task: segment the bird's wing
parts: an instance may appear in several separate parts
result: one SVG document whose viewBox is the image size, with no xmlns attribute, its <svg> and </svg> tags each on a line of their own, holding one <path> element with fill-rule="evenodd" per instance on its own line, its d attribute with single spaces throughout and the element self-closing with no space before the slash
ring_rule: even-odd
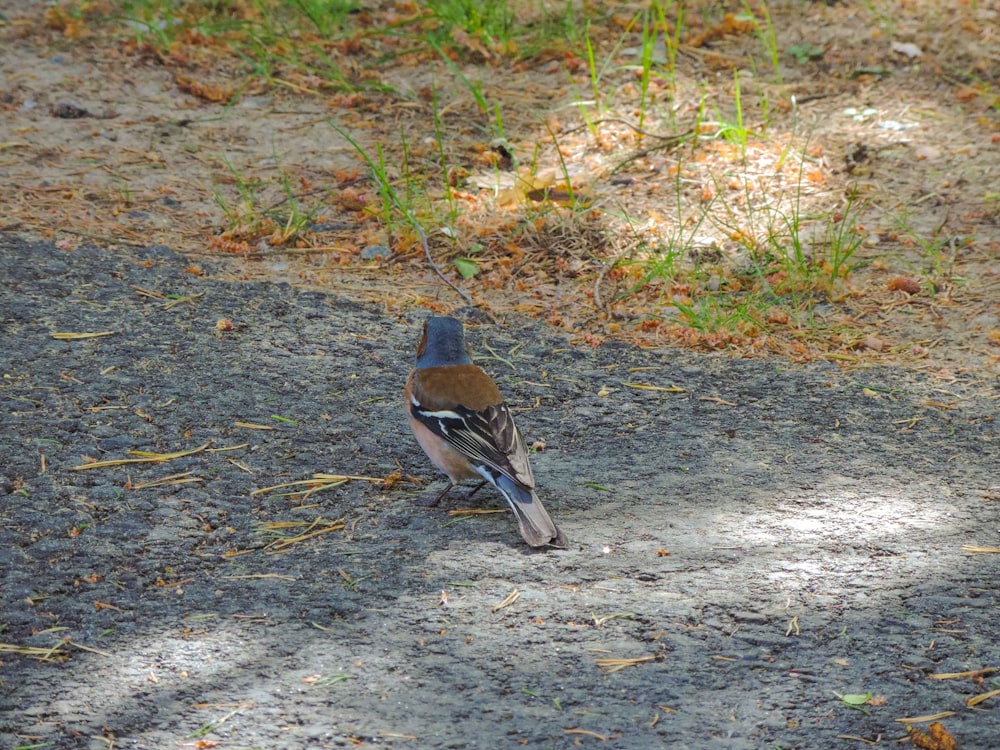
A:
<svg viewBox="0 0 1000 750">
<path fill-rule="evenodd" d="M 421 401 L 419 381 L 415 385 L 410 403 L 410 412 L 416 419 L 479 467 L 489 468 L 529 488 L 534 487 L 534 479 L 524 441 L 513 420 L 513 416 L 508 407 L 502 402 L 475 409 L 460 405 L 450 405 L 446 407 L 440 404 L 427 405 Z"/>
</svg>

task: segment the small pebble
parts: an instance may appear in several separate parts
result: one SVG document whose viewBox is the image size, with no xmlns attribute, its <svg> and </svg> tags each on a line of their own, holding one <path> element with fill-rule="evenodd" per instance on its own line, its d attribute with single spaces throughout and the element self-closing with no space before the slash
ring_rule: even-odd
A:
<svg viewBox="0 0 1000 750">
<path fill-rule="evenodd" d="M 361 258 L 364 260 L 373 260 L 381 258 L 388 258 L 391 254 L 389 248 L 383 245 L 369 245 L 361 250 Z"/>
<path fill-rule="evenodd" d="M 72 103 L 68 102 L 60 102 L 55 104 L 52 110 L 52 116 L 63 119 L 79 119 L 91 115 L 87 110 Z"/>
</svg>

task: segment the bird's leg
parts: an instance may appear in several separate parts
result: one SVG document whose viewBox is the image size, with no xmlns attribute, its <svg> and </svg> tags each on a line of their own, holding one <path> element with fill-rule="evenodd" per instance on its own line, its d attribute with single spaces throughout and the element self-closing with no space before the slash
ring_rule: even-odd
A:
<svg viewBox="0 0 1000 750">
<path fill-rule="evenodd" d="M 482 481 L 474 487 L 462 493 L 461 500 L 466 501 L 470 500 L 481 488 L 487 484 L 487 481 Z"/>
<path fill-rule="evenodd" d="M 432 499 L 420 498 L 417 500 L 418 504 L 427 507 L 436 507 L 457 485 L 453 482 L 449 481 L 448 485 Z M 463 501 L 467 501 L 481 489 L 487 483 L 484 481 L 478 484 L 474 487 L 459 494 L 456 494 L 456 499 Z"/>
<path fill-rule="evenodd" d="M 450 481 L 449 482 L 444 489 L 432 498 L 425 496 L 421 497 L 416 500 L 417 504 L 426 507 L 436 507 L 441 501 L 455 486 L 454 482 Z"/>
</svg>

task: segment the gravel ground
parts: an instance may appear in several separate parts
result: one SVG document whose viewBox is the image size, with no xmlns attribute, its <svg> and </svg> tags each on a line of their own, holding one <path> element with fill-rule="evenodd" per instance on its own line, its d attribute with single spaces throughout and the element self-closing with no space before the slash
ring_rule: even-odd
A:
<svg viewBox="0 0 1000 750">
<path fill-rule="evenodd" d="M 375 309 L 279 284 L 224 282 L 187 273 L 188 262 L 161 246 L 121 253 L 86 246 L 70 252 L 0 234 L 0 309 L 3 321 L 0 495 L 0 641 L 22 651 L 0 652 L 0 746 L 70 748 L 332 748 L 364 746 L 431 748 L 829 748 L 896 747 L 910 718 L 953 712 L 941 721 L 963 749 L 998 747 L 1000 696 L 967 708 L 968 698 L 1000 688 L 1000 672 L 946 680 L 931 675 L 1000 667 L 1000 555 L 962 549 L 1000 546 L 997 381 L 878 369 L 845 373 L 830 363 L 799 367 L 775 360 L 737 360 L 616 345 L 578 350 L 538 325 L 512 319 L 497 327 L 464 310 L 471 343 L 516 410 L 526 439 L 547 445 L 533 460 L 542 499 L 571 542 L 566 551 L 534 552 L 524 545 L 509 513 L 449 516 L 462 507 L 503 510 L 496 492 L 425 508 L 418 501 L 443 486 L 405 430 L 400 394 L 419 334 L 421 315 L 398 320 Z M 384 478 L 402 470 L 402 482 L 355 481 L 304 496 L 256 490 L 325 473 Z M 138 458 L 129 451 L 192 451 L 172 460 L 77 469 L 88 462 Z M 324 532 L 279 548 L 277 535 Z M 850 707 L 837 696 L 867 693 L 871 704 Z M 112 332 L 104 337 L 57 340 L 56 333 Z M 58 647 L 47 660 L 23 651 Z M 641 659 L 617 670 L 611 659 Z"/>
</svg>

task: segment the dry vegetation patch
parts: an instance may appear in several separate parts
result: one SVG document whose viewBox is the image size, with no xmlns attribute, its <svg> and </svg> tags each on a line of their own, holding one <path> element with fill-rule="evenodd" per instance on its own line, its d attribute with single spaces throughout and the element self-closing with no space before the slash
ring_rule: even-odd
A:
<svg viewBox="0 0 1000 750">
<path fill-rule="evenodd" d="M 618 336 L 645 345 L 671 344 L 750 355 L 775 353 L 798 360 L 830 358 L 847 365 L 889 361 L 930 369 L 950 378 L 960 371 L 995 374 L 1000 356 L 1000 177 L 1000 59 L 996 55 L 1000 2 L 919 2 L 545 3 L 499 3 L 201 2 L 102 0 L 38 8 L 0 1 L 3 83 L 0 87 L 0 229 L 55 239 L 67 252 L 82 241 L 122 245 L 167 244 L 193 257 L 229 258 L 227 273 L 244 278 L 279 278 L 381 303 L 393 310 L 422 307 L 444 312 L 471 301 L 494 316 L 517 312 L 544 318 L 583 342 Z"/>
</svg>

